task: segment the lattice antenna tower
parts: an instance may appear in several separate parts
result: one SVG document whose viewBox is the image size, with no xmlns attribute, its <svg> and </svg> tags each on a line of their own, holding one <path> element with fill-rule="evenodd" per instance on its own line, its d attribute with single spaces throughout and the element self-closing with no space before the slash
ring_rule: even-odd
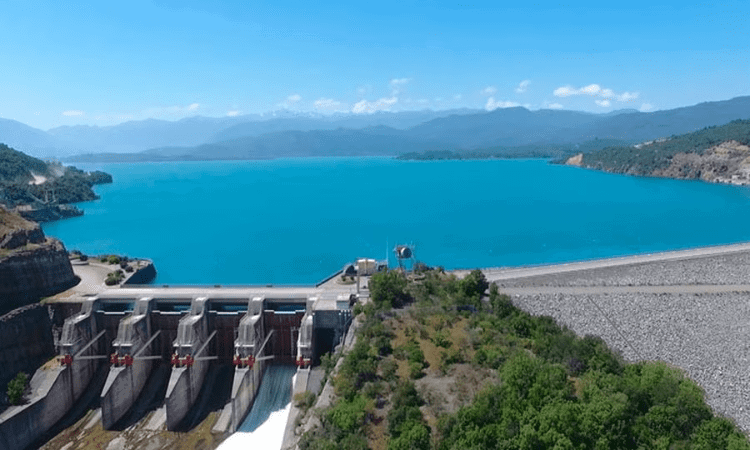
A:
<svg viewBox="0 0 750 450">
<path fill-rule="evenodd" d="M 404 244 L 402 245 L 396 245 L 393 250 L 399 265 L 399 269 L 405 272 L 409 270 L 413 270 L 415 262 L 415 258 L 414 251 L 415 247 L 414 244 Z M 408 270 L 406 265 L 407 262 L 409 266 Z"/>
</svg>

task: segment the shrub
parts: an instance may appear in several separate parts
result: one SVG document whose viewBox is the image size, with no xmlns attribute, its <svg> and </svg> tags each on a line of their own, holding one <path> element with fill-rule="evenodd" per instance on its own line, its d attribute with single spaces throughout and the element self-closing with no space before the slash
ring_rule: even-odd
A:
<svg viewBox="0 0 750 450">
<path fill-rule="evenodd" d="M 356 395 L 351 401 L 341 398 L 333 408 L 328 411 L 327 415 L 327 419 L 338 428 L 343 431 L 349 433 L 354 433 L 363 425 L 367 412 L 369 408 L 367 399 L 361 395 Z"/>
<path fill-rule="evenodd" d="M 302 410 L 306 410 L 313 406 L 314 402 L 315 404 L 316 397 L 315 393 L 308 391 L 304 391 L 306 392 L 301 392 L 294 395 L 295 405 Z"/>
<path fill-rule="evenodd" d="M 105 280 L 105 284 L 109 286 L 115 285 L 117 284 L 124 279 L 124 273 L 119 268 L 118 270 L 114 272 L 110 272 Z"/>
<path fill-rule="evenodd" d="M 15 378 L 8 383 L 7 388 L 7 394 L 9 402 L 13 405 L 17 405 L 22 402 L 27 385 L 28 381 L 28 377 L 24 372 L 19 372 Z"/>
<path fill-rule="evenodd" d="M 494 313 L 497 317 L 502 318 L 509 316 L 515 309 L 515 308 L 511 301 L 509 296 L 503 294 L 499 294 L 497 286 L 498 285 L 492 284 L 490 288 L 490 303 L 492 307 Z"/>
<path fill-rule="evenodd" d="M 410 361 L 408 365 L 409 369 L 409 377 L 413 379 L 417 379 L 421 378 L 425 375 L 423 371 L 424 365 L 421 363 Z"/>
<path fill-rule="evenodd" d="M 118 264 L 120 263 L 120 259 L 118 256 L 114 255 L 110 255 L 107 259 L 108 264 Z"/>
<path fill-rule="evenodd" d="M 397 373 L 398 365 L 395 360 L 391 358 L 388 358 L 381 361 L 380 368 L 382 373 L 382 377 L 384 380 L 389 382 L 394 381 L 398 378 Z"/>
<path fill-rule="evenodd" d="M 403 274 L 394 270 L 374 274 L 371 278 L 370 283 L 370 292 L 372 300 L 378 308 L 400 308 L 408 300 L 408 296 L 405 291 L 407 285 L 407 281 Z"/>
</svg>

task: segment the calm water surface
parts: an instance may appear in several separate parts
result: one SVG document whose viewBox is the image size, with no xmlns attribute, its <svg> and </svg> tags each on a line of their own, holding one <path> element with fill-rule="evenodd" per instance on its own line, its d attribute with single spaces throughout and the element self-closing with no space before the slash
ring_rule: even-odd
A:
<svg viewBox="0 0 750 450">
<path fill-rule="evenodd" d="M 154 259 L 160 284 L 288 284 L 317 282 L 357 257 L 383 258 L 396 243 L 415 243 L 417 258 L 428 264 L 456 268 L 541 264 L 736 242 L 750 240 L 750 189 L 683 181 L 629 177 L 548 164 L 541 160 L 409 162 L 382 158 L 317 158 L 266 161 L 155 163 L 78 165 L 85 170 L 101 169 L 113 174 L 114 184 L 95 187 L 102 200 L 81 203 L 85 216 L 44 225 L 45 233 L 62 239 L 68 249 L 78 249 L 90 254 L 115 253 Z"/>
</svg>

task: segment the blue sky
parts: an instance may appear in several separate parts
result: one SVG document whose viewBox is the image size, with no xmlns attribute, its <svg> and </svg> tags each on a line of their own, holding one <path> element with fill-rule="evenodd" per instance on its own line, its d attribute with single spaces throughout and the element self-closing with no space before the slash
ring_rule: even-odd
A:
<svg viewBox="0 0 750 450">
<path fill-rule="evenodd" d="M 654 111 L 750 94 L 750 1 L 719 2 L 603 1 L 470 2 L 382 1 L 358 5 L 353 2 L 233 2 L 181 1 L 75 2 L 3 0 L 0 16 L 0 118 L 14 119 L 42 129 L 73 124 L 107 125 L 148 118 L 173 120 L 196 115 L 219 117 L 282 110 L 367 113 L 377 110 L 445 109 L 466 107 L 491 109 L 519 105 L 532 109 L 555 108 L 600 112 L 629 108 Z"/>
</svg>

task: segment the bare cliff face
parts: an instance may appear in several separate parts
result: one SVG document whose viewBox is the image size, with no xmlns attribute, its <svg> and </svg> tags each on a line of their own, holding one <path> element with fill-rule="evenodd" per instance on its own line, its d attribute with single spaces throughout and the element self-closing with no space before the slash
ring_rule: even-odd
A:
<svg viewBox="0 0 750 450">
<path fill-rule="evenodd" d="M 46 238 L 37 224 L 27 221 L 0 207 L 0 315 L 17 307 L 37 301 L 43 297 L 53 295 L 74 286 L 80 281 L 73 271 L 64 245 L 56 239 Z"/>
</svg>

